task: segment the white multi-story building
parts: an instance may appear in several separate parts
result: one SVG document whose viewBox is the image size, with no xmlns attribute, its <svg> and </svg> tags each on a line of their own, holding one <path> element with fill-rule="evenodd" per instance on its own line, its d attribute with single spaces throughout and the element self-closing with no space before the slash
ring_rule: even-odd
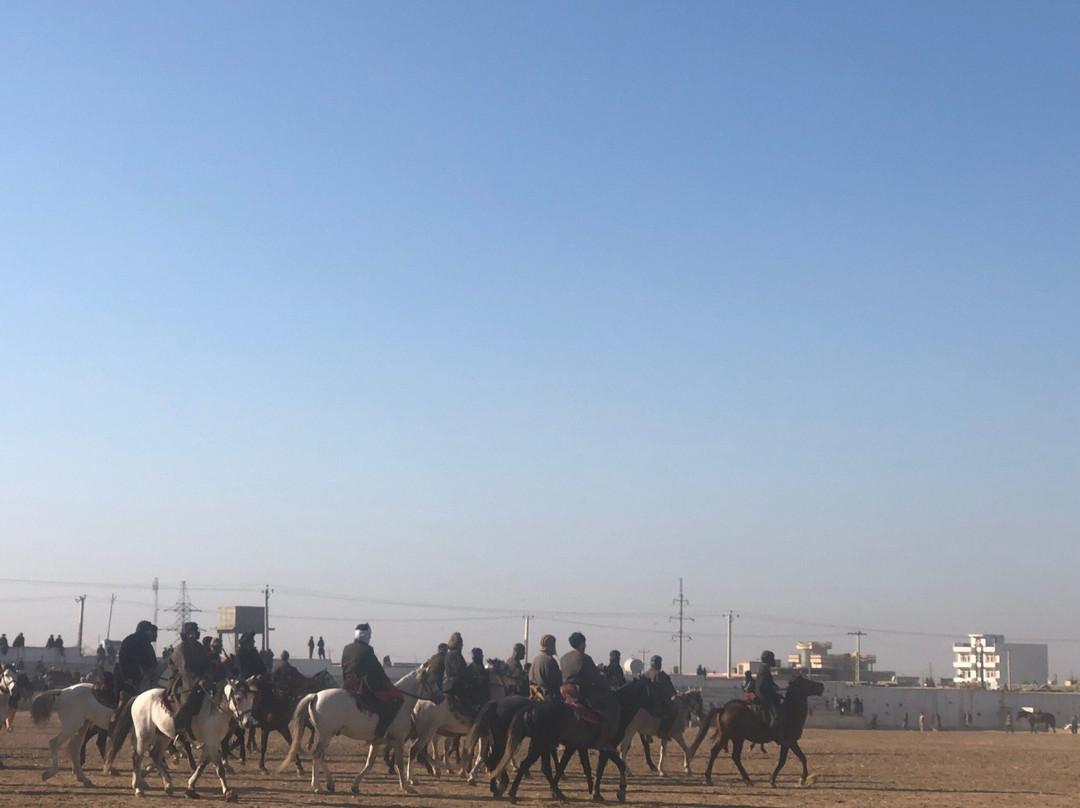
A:
<svg viewBox="0 0 1080 808">
<path fill-rule="evenodd" d="M 955 674 L 954 681 L 957 686 L 974 686 L 993 690 L 1025 684 L 1045 684 L 1049 679 L 1048 648 L 1046 644 L 1018 643 L 1006 643 L 1003 635 L 989 634 L 971 634 L 967 643 L 957 643 L 953 645 Z"/>
</svg>

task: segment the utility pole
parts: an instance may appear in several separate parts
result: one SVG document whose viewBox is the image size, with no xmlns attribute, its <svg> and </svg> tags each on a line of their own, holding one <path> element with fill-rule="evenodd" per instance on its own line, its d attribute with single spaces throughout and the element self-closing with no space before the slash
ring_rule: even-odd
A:
<svg viewBox="0 0 1080 808">
<path fill-rule="evenodd" d="M 111 595 L 110 604 L 109 616 L 107 625 L 106 640 L 110 639 L 111 635 L 111 623 L 113 614 L 113 610 L 116 599 L 115 593 Z"/>
<path fill-rule="evenodd" d="M 79 655 L 82 656 L 82 645 L 84 621 L 84 617 L 86 594 L 74 598 L 79 604 L 79 615 L 76 650 Z"/>
<path fill-rule="evenodd" d="M 847 634 L 856 637 L 855 662 L 855 684 L 860 684 L 861 680 L 861 658 L 860 641 L 862 636 L 866 636 L 866 632 L 860 631 L 847 632 Z"/>
<path fill-rule="evenodd" d="M 183 627 L 184 623 L 188 622 L 192 613 L 202 611 L 192 605 L 189 597 L 186 582 L 181 580 L 181 589 L 179 597 L 176 603 L 170 610 L 177 614 L 177 619 L 170 628 L 179 634 Z"/>
<path fill-rule="evenodd" d="M 264 627 L 262 641 L 262 650 L 266 651 L 270 645 L 268 639 L 270 630 L 269 617 L 269 596 L 272 591 L 267 583 L 264 589 Z"/>
<path fill-rule="evenodd" d="M 727 641 L 726 676 L 729 680 L 732 676 L 732 627 L 733 619 L 740 616 L 729 610 L 723 614 L 725 615 L 727 624 Z"/>
<path fill-rule="evenodd" d="M 679 594 L 677 598 L 672 601 L 679 606 L 679 614 L 675 617 L 669 617 L 669 620 L 677 620 L 679 628 L 677 633 L 672 636 L 673 639 L 678 639 L 679 647 L 678 658 L 679 662 L 678 667 L 678 673 L 683 674 L 683 643 L 684 639 L 688 641 L 693 638 L 684 633 L 683 625 L 685 620 L 692 622 L 694 618 L 684 617 L 684 607 L 690 604 L 683 596 L 683 579 L 679 578 Z"/>
<path fill-rule="evenodd" d="M 536 616 L 532 615 L 523 615 L 524 623 L 524 643 L 526 651 L 526 660 L 528 659 L 529 651 L 530 625 L 530 621 Z"/>
<path fill-rule="evenodd" d="M 159 593 L 159 581 L 156 576 L 153 581 L 152 588 L 154 596 L 154 619 L 153 624 L 156 626 L 158 622 L 159 610 L 159 603 L 158 599 Z"/>
</svg>

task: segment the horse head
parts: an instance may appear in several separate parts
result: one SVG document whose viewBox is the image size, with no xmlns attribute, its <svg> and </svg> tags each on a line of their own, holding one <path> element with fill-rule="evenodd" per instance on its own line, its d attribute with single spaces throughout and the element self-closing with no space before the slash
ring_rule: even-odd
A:
<svg viewBox="0 0 1080 808">
<path fill-rule="evenodd" d="M 228 679 L 222 687 L 223 697 L 229 711 L 236 719 L 241 727 L 245 729 L 253 726 L 254 720 L 252 714 L 256 695 L 259 689 L 258 677 L 254 676 L 246 680 L 238 679 Z"/>
<path fill-rule="evenodd" d="M 678 696 L 684 703 L 690 713 L 700 719 L 704 717 L 704 706 L 701 689 L 692 689 L 683 693 Z"/>
<path fill-rule="evenodd" d="M 17 687 L 17 674 L 13 665 L 9 663 L 3 667 L 2 676 L 0 676 L 0 689 L 10 695 L 14 695 Z"/>
<path fill-rule="evenodd" d="M 800 700 L 805 701 L 812 696 L 821 696 L 824 692 L 824 684 L 808 678 L 800 674 L 796 674 L 790 681 L 787 688 L 787 699 L 794 698 Z"/>
</svg>

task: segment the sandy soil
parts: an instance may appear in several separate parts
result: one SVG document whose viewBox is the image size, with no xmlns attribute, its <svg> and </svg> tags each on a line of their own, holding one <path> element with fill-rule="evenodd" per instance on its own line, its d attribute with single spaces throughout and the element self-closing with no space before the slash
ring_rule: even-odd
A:
<svg viewBox="0 0 1080 808">
<path fill-rule="evenodd" d="M 712 787 L 705 786 L 701 774 L 705 761 L 701 754 L 694 762 L 694 775 L 681 773 L 682 754 L 676 749 L 665 764 L 671 774 L 663 779 L 645 772 L 640 752 L 635 748 L 630 764 L 637 774 L 630 779 L 627 803 L 642 806 L 730 806 L 734 808 L 784 808 L 788 806 L 948 806 L 954 808 L 993 806 L 1075 806 L 1078 801 L 1077 779 L 1080 774 L 1080 736 L 1063 733 L 940 732 L 808 730 L 803 743 L 815 781 L 809 788 L 798 787 L 798 762 L 790 759 L 775 790 L 768 785 L 768 775 L 777 760 L 775 747 L 765 757 L 754 751 L 743 758 L 757 786 L 742 785 L 729 758 L 718 758 Z M 252 763 L 238 769 L 229 784 L 237 790 L 242 806 L 311 806 L 371 805 L 398 808 L 477 808 L 493 804 L 484 787 L 470 787 L 456 778 L 418 780 L 419 795 L 404 795 L 381 765 L 372 779 L 363 781 L 359 801 L 348 793 L 349 782 L 361 765 L 360 745 L 338 737 L 331 746 L 331 766 L 338 783 L 338 794 L 313 795 L 309 781 L 290 773 L 261 775 Z M 47 761 L 47 739 L 59 729 L 56 720 L 42 729 L 31 725 L 25 713 L 20 713 L 13 733 L 0 731 L 0 806 L 107 807 L 137 803 L 130 786 L 129 757 L 121 755 L 124 775 L 109 778 L 101 774 L 96 750 L 91 749 L 86 770 L 96 785 L 90 789 L 77 784 L 62 753 L 60 774 L 45 784 L 39 776 Z M 547 786 L 539 772 L 522 784 L 520 804 L 550 803 Z M 143 802 L 182 801 L 183 771 L 173 770 L 178 796 L 165 797 L 156 774 L 149 780 L 153 789 Z M 564 790 L 575 803 L 588 800 L 583 779 L 573 763 Z M 203 797 L 220 800 L 217 779 L 211 770 L 198 782 Z M 279 762 L 284 756 L 284 744 L 275 736 L 272 759 Z M 605 794 L 614 802 L 616 780 L 606 778 Z"/>
</svg>

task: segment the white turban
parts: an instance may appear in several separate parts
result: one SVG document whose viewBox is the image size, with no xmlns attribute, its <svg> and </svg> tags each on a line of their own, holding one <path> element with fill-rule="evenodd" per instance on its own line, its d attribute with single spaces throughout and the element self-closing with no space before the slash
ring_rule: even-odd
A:
<svg viewBox="0 0 1080 808">
<path fill-rule="evenodd" d="M 369 625 L 365 624 L 363 628 L 357 627 L 354 634 L 355 639 L 365 643 L 369 642 L 371 635 L 371 630 Z"/>
</svg>

